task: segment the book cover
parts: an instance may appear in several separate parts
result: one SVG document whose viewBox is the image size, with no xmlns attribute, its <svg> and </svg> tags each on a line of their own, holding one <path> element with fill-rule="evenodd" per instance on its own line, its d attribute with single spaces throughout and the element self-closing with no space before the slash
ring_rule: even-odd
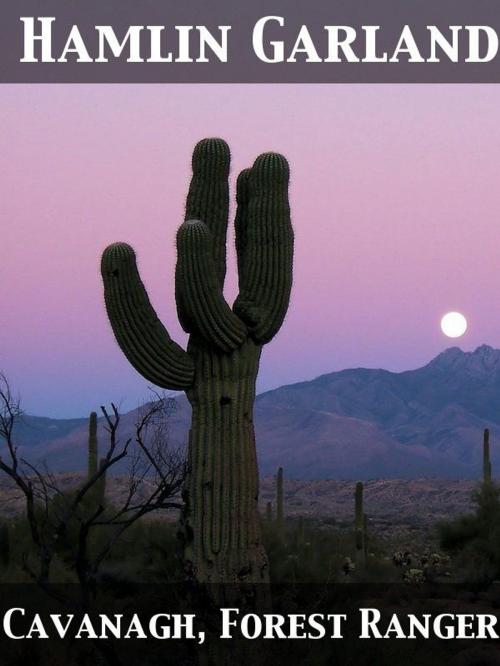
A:
<svg viewBox="0 0 500 666">
<path fill-rule="evenodd" d="M 500 14 L 494 1 L 365 0 L 240 2 L 188 0 L 18 0 L 0 8 L 1 219 L 0 342 L 0 640 L 3 664 L 311 664 L 499 664 L 500 544 L 500 342 L 498 288 Z"/>
</svg>

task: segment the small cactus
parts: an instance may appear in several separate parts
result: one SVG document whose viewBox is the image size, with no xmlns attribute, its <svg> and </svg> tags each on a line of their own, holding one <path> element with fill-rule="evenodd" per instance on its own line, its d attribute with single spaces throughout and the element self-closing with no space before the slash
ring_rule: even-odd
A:
<svg viewBox="0 0 500 666">
<path fill-rule="evenodd" d="M 348 576 L 353 573 L 356 569 L 356 565 L 355 564 L 350 557 L 345 557 L 342 567 L 342 569 L 345 575 Z"/>
<path fill-rule="evenodd" d="M 421 569 L 415 568 L 411 568 L 404 571 L 403 576 L 403 581 L 407 583 L 417 585 L 421 584 L 425 582 L 425 572 Z"/>
<path fill-rule="evenodd" d="M 356 483 L 355 496 L 355 558 L 357 569 L 360 570 L 364 568 L 366 561 L 365 528 L 365 517 L 363 505 L 363 483 L 361 482 Z"/>
<path fill-rule="evenodd" d="M 484 483 L 491 483 L 492 479 L 492 472 L 490 454 L 489 429 L 484 429 L 483 438 L 483 479 Z"/>
<path fill-rule="evenodd" d="M 363 514 L 363 519 L 364 541 L 364 553 L 365 561 L 368 554 L 368 518 L 366 514 Z"/>
<path fill-rule="evenodd" d="M 269 523 L 271 523 L 273 519 L 272 502 L 268 501 L 266 505 L 266 521 Z"/>
<path fill-rule="evenodd" d="M 95 476 L 106 460 L 101 458 L 98 465 L 98 455 L 99 451 L 98 447 L 97 430 L 97 416 L 96 412 L 91 412 L 89 418 L 88 453 L 88 466 L 87 479 L 89 480 Z M 106 473 L 103 473 L 96 481 L 89 495 L 97 504 L 104 505 L 106 482 Z"/>
</svg>

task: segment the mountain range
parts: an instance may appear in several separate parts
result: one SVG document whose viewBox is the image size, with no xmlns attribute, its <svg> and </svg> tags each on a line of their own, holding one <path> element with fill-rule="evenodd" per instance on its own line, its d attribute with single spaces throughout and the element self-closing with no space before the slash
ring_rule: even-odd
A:
<svg viewBox="0 0 500 666">
<path fill-rule="evenodd" d="M 447 349 L 422 368 L 396 373 L 380 369 L 349 369 L 323 375 L 312 380 L 285 386 L 259 395 L 256 401 L 255 420 L 261 476 L 273 474 L 278 466 L 284 466 L 288 477 L 300 479 L 342 479 L 438 477 L 443 478 L 475 478 L 481 475 L 482 438 L 483 428 L 490 428 L 493 471 L 500 456 L 500 366 L 500 351 L 483 344 L 472 352 L 464 352 L 457 347 Z M 34 460 L 43 460 L 55 471 L 82 470 L 86 463 L 87 419 L 52 419 L 25 415 L 16 432 L 24 456 Z M 185 444 L 189 423 L 189 406 L 184 396 L 175 396 L 177 408 L 171 418 L 170 435 L 175 444 Z M 122 416 L 122 437 L 132 433 L 136 415 L 135 410 Z M 101 442 L 107 436 L 101 426 Z"/>
</svg>

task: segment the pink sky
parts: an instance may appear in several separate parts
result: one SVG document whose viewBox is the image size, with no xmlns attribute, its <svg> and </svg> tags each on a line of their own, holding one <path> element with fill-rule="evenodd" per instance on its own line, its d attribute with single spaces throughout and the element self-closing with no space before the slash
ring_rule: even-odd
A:
<svg viewBox="0 0 500 666">
<path fill-rule="evenodd" d="M 147 392 L 147 383 L 129 365 L 115 344 L 104 310 L 99 271 L 100 252 L 110 241 L 125 240 L 135 247 L 152 302 L 173 336 L 183 344 L 185 339 L 176 320 L 174 297 L 174 233 L 181 220 L 192 146 L 203 136 L 223 136 L 231 145 L 233 156 L 232 182 L 238 170 L 250 164 L 260 151 L 275 150 L 286 154 L 292 167 L 291 198 L 296 240 L 295 283 L 290 311 L 281 333 L 264 351 L 259 384 L 260 391 L 351 366 L 382 367 L 393 370 L 413 369 L 454 343 L 468 350 L 482 343 L 500 347 L 500 292 L 498 288 L 500 195 L 500 86 L 306 86 L 205 86 L 4 86 L 0 87 L 1 153 L 0 201 L 2 226 L 0 365 L 22 394 L 25 408 L 32 413 L 55 416 L 80 416 L 112 399 L 131 409 Z M 444 338 L 438 327 L 441 315 L 456 308 L 469 318 L 469 332 L 457 342 Z M 226 292 L 235 295 L 233 278 Z"/>
</svg>

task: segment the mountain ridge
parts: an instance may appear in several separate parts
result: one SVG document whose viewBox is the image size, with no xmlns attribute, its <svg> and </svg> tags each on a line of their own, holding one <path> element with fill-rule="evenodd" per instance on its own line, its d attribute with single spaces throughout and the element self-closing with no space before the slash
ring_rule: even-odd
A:
<svg viewBox="0 0 500 666">
<path fill-rule="evenodd" d="M 262 475 L 271 474 L 282 464 L 290 477 L 308 479 L 341 478 L 414 478 L 418 477 L 473 478 L 480 476 L 483 428 L 491 429 L 493 468 L 500 452 L 496 442 L 500 440 L 500 351 L 485 344 L 470 352 L 465 352 L 456 346 L 446 349 L 421 368 L 396 372 L 380 369 L 354 368 L 323 374 L 313 379 L 283 386 L 260 394 L 256 399 L 255 418 L 258 452 Z M 50 466 L 66 471 L 83 468 L 86 456 L 86 419 L 48 419 L 27 416 L 20 437 L 22 448 L 32 458 L 45 458 Z M 189 423 L 189 406 L 184 396 L 176 396 L 177 408 L 171 423 L 172 440 L 179 446 L 186 442 Z M 132 432 L 135 409 L 122 416 L 124 432 Z"/>
</svg>

